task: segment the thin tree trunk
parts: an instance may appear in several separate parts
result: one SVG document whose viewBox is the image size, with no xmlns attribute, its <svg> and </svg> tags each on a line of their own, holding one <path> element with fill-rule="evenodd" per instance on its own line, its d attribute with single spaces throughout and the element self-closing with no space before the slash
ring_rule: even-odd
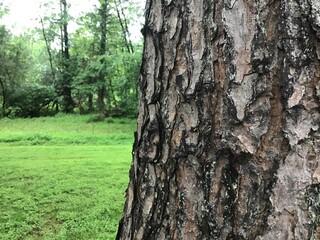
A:
<svg viewBox="0 0 320 240">
<path fill-rule="evenodd" d="M 71 80 L 72 82 L 70 71 L 70 63 L 69 44 L 68 23 L 67 17 L 68 13 L 67 6 L 67 1 L 65 0 L 61 0 L 62 10 L 62 30 L 61 28 L 62 33 L 62 37 L 61 42 L 63 58 L 62 86 L 63 104 L 63 111 L 67 113 L 69 113 L 73 112 L 74 104 L 72 97 Z"/>
<path fill-rule="evenodd" d="M 64 17 L 61 15 L 64 15 L 64 11 L 63 6 L 64 6 L 63 4 L 63 0 L 60 0 L 60 15 L 61 13 L 60 22 L 60 45 L 62 56 L 64 52 L 64 38 L 63 25 Z"/>
<path fill-rule="evenodd" d="M 7 105 L 6 100 L 7 102 L 6 95 L 6 91 L 3 80 L 2 79 L 1 77 L 0 79 L 0 83 L 2 95 L 3 100 L 2 103 L 2 116 L 5 116 L 6 110 L 6 103 Z"/>
<path fill-rule="evenodd" d="M 53 61 L 51 51 L 50 44 L 49 42 L 46 34 L 44 25 L 43 20 L 41 17 L 40 20 L 42 27 L 42 31 L 43 37 L 45 41 L 47 51 L 49 59 L 51 73 L 54 80 L 55 77 L 55 72 L 53 66 Z"/>
<path fill-rule="evenodd" d="M 98 94 L 98 107 L 99 111 L 101 114 L 105 114 L 106 112 L 105 100 L 107 93 L 105 85 L 105 83 L 101 83 L 103 84 L 100 87 L 99 85 Z"/>
<path fill-rule="evenodd" d="M 108 111 L 111 112 L 112 108 L 117 108 L 117 102 L 115 98 L 114 89 L 113 84 L 112 86 L 112 81 L 110 78 L 108 81 L 108 96 L 107 98 L 109 103 L 108 105 L 108 109 L 109 107 Z"/>
<path fill-rule="evenodd" d="M 132 53 L 134 52 L 132 43 L 130 39 L 130 34 L 128 30 L 127 21 L 121 5 L 121 1 L 119 1 L 119 5 L 117 1 L 115 1 L 115 5 L 118 18 L 121 28 L 124 40 L 128 53 Z M 120 13 L 121 10 L 121 14 Z M 122 14 L 122 16 L 120 15 Z"/>
<path fill-rule="evenodd" d="M 122 16 L 125 29 L 128 40 L 129 46 L 132 54 L 133 52 L 134 54 L 134 48 L 132 42 L 130 38 L 130 32 L 128 26 L 128 21 L 124 12 L 122 5 L 122 0 L 119 0 L 119 3 L 121 11 Z"/>
<path fill-rule="evenodd" d="M 318 0 L 275 1 L 255 0 L 220 1 L 172 1 L 148 0 L 145 15 L 143 64 L 141 69 L 140 88 L 141 92 L 137 132 L 135 136 L 134 151 L 124 213 L 119 226 L 117 239 L 148 239 L 152 240 L 171 239 L 267 239 L 320 239 L 320 132 L 319 128 L 320 116 L 320 64 L 320 29 Z"/>
<path fill-rule="evenodd" d="M 90 93 L 88 95 L 88 112 L 91 113 L 94 111 L 93 102 L 93 95 L 94 94 Z"/>
<path fill-rule="evenodd" d="M 101 3 L 99 11 L 101 20 L 100 25 L 100 44 L 99 53 L 101 57 L 100 64 L 101 62 L 102 67 L 99 73 L 98 80 L 99 84 L 98 93 L 98 108 L 100 113 L 105 114 L 106 112 L 105 100 L 107 92 L 106 85 L 105 75 L 106 73 L 105 68 L 106 70 L 106 60 L 104 56 L 105 56 L 107 48 L 106 42 L 107 32 L 107 24 L 108 2 L 109 1 L 105 0 Z"/>
</svg>

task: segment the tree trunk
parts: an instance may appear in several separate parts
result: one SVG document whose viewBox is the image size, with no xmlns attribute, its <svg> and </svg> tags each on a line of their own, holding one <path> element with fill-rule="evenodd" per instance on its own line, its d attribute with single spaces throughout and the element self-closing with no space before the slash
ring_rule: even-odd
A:
<svg viewBox="0 0 320 240">
<path fill-rule="evenodd" d="M 55 78 L 55 71 L 53 65 L 53 60 L 52 56 L 50 43 L 47 36 L 45 29 L 44 23 L 42 18 L 40 18 L 40 20 L 42 28 L 42 34 L 45 42 L 48 55 L 50 66 L 51 74 L 53 79 L 52 80 L 56 79 Z"/>
<path fill-rule="evenodd" d="M 0 116 L 3 115 L 1 116 L 5 116 L 6 112 L 6 107 L 7 103 L 6 100 L 7 102 L 6 95 L 6 91 L 5 87 L 4 82 L 0 76 L 0 84 L 2 96 L 2 112 Z"/>
<path fill-rule="evenodd" d="M 115 2 L 115 6 L 118 18 L 121 28 L 124 40 L 128 53 L 134 53 L 134 51 L 132 43 L 130 39 L 130 33 L 128 29 L 127 19 L 124 13 L 121 0 L 116 0 Z M 117 2 L 118 1 L 120 2 Z"/>
<path fill-rule="evenodd" d="M 320 6 L 317 0 L 293 0 L 271 1 L 266 0 L 184 1 L 148 1 L 146 8 L 146 22 L 143 30 L 145 42 L 140 82 L 141 95 L 137 130 L 124 214 L 119 226 L 117 239 L 267 239 L 320 239 L 320 133 L 319 129 L 320 71 L 319 61 L 320 55 Z"/>
<path fill-rule="evenodd" d="M 105 77 L 106 71 L 105 72 L 106 66 L 106 61 L 104 56 L 105 56 L 107 48 L 106 42 L 107 32 L 107 28 L 108 6 L 108 2 L 107 0 L 103 0 L 101 3 L 99 11 L 100 15 L 100 42 L 99 53 L 101 57 L 101 58 L 100 62 L 102 66 L 100 72 L 99 71 L 98 81 L 99 85 L 98 90 L 98 97 L 97 101 L 98 109 L 101 114 L 105 114 L 106 112 L 105 99 L 107 93 Z"/>
<path fill-rule="evenodd" d="M 91 113 L 94 111 L 93 102 L 93 95 L 94 94 L 90 93 L 86 96 L 88 96 L 88 112 Z"/>
<path fill-rule="evenodd" d="M 61 41 L 63 60 L 62 85 L 63 105 L 63 111 L 67 113 L 69 113 L 73 112 L 74 104 L 72 97 L 72 90 L 71 86 L 72 82 L 70 70 L 70 64 L 69 43 L 68 24 L 68 20 L 67 18 L 68 14 L 67 5 L 67 1 L 65 0 L 61 0 L 61 5 L 62 5 L 61 9 L 62 19 L 62 27 L 61 34 L 62 32 Z"/>
</svg>

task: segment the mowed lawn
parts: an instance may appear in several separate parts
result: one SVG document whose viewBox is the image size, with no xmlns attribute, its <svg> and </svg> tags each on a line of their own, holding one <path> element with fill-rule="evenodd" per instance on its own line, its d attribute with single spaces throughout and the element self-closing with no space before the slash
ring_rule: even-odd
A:
<svg viewBox="0 0 320 240">
<path fill-rule="evenodd" d="M 108 119 L 102 122 L 94 122 L 94 116 L 62 115 L 52 117 L 29 119 L 0 119 L 0 239 L 8 240 L 13 239 L 115 239 L 118 223 L 123 209 L 125 193 L 128 181 L 128 173 L 131 161 L 131 153 L 133 138 L 133 133 L 136 127 L 135 121 L 126 119 Z"/>
</svg>

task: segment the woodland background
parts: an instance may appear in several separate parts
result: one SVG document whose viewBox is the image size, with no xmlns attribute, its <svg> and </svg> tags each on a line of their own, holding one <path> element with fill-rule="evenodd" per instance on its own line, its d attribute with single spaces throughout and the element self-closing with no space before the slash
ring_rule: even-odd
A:
<svg viewBox="0 0 320 240">
<path fill-rule="evenodd" d="M 142 40 L 131 36 L 137 34 L 143 11 L 140 6 L 129 0 L 106 0 L 92 1 L 92 8 L 76 17 L 70 15 L 72 8 L 77 8 L 66 0 L 42 1 L 40 9 L 46 14 L 34 13 L 34 18 L 39 23 L 38 27 L 27 29 L 21 33 L 14 35 L 8 26 L 0 23 L 0 116 L 12 118 L 23 117 L 35 117 L 53 115 L 59 112 L 72 113 L 97 113 L 101 116 L 132 117 L 136 116 L 137 101 L 138 95 L 136 87 L 136 83 L 139 73 L 142 48 Z M 0 19 L 10 12 L 10 8 L 0 1 Z"/>
<path fill-rule="evenodd" d="M 40 12 L 34 12 L 35 27 L 20 29 L 11 26 L 12 22 L 6 21 L 7 16 L 14 14 L 17 18 L 22 17 L 22 12 L 30 10 L 25 5 L 26 0 L 17 1 L 21 6 L 18 13 L 0 0 L 0 171 L 1 175 L 0 194 L 0 240 L 27 239 L 115 239 L 117 228 L 123 209 L 125 190 L 127 185 L 133 139 L 133 133 L 136 128 L 137 103 L 138 95 L 136 87 L 139 74 L 142 50 L 142 43 L 140 31 L 143 10 L 137 2 L 124 0 L 93 0 L 89 1 L 55 0 L 41 0 Z M 76 15 L 72 13 L 79 11 L 75 4 L 87 4 L 92 2 L 92 7 Z M 12 4 L 16 2 L 6 2 Z"/>
</svg>

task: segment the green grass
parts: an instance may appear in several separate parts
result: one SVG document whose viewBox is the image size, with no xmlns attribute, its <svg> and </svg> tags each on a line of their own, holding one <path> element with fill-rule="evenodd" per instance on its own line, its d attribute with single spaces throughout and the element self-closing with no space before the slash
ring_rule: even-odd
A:
<svg viewBox="0 0 320 240">
<path fill-rule="evenodd" d="M 135 127 L 135 121 L 116 119 L 102 122 L 88 123 L 89 116 L 63 115 L 56 117 L 33 119 L 0 119 L 0 238 L 5 240 L 18 239 L 114 239 L 124 203 L 124 194 L 128 181 L 128 172 L 131 159 L 132 138 Z"/>
<path fill-rule="evenodd" d="M 12 145 L 44 145 L 42 144 L 51 145 L 80 144 L 100 145 L 117 144 L 132 144 L 133 133 L 135 126 L 135 121 L 128 119 L 108 119 L 102 122 L 90 122 L 92 115 L 85 115 L 81 116 L 75 115 L 59 115 L 55 117 L 36 118 L 28 119 L 0 119 L 0 144 L 4 143 Z"/>
</svg>

